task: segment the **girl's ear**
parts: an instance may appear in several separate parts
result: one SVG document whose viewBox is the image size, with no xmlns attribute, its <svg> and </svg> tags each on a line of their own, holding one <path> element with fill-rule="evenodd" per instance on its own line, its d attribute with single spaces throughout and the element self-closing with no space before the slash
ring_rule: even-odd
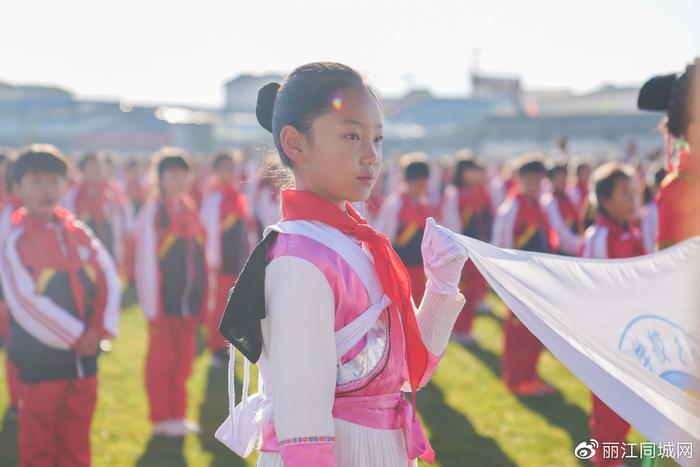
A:
<svg viewBox="0 0 700 467">
<path fill-rule="evenodd" d="M 305 156 L 305 136 L 294 127 L 290 125 L 286 125 L 280 132 L 280 141 L 282 148 L 289 159 L 293 162 L 299 162 L 303 160 Z"/>
</svg>

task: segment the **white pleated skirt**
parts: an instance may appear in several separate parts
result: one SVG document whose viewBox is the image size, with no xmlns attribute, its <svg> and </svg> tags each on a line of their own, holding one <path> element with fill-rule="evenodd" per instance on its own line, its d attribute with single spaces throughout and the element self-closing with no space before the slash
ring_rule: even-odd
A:
<svg viewBox="0 0 700 467">
<path fill-rule="evenodd" d="M 417 461 L 408 461 L 402 430 L 387 430 L 370 428 L 334 418 L 335 422 L 336 437 L 335 450 L 337 467 L 402 467 L 417 466 Z M 257 463 L 257 467 L 284 467 L 281 457 L 278 453 L 261 451 Z"/>
</svg>

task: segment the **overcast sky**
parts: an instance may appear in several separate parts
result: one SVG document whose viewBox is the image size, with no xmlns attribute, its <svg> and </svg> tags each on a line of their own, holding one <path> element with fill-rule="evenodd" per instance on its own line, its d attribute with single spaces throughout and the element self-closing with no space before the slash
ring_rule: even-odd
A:
<svg viewBox="0 0 700 467">
<path fill-rule="evenodd" d="M 359 69 L 384 95 L 396 95 L 411 87 L 424 87 L 442 96 L 467 93 L 467 75 L 477 49 L 481 72 L 521 76 L 527 88 L 568 87 L 584 92 L 607 82 L 622 84 L 637 83 L 658 72 L 681 70 L 692 57 L 700 55 L 700 0 L 589 0 L 584 2 L 539 0 L 523 1 L 490 0 L 478 1 L 437 0 L 409 1 L 370 0 L 278 1 L 199 0 L 191 3 L 160 0 L 105 2 L 90 0 L 39 1 L 25 0 L 5 3 L 0 11 L 0 81 L 60 84 L 82 97 L 117 98 L 137 102 L 175 102 L 218 105 L 223 101 L 222 82 L 241 72 L 286 72 L 309 61 L 326 60 L 339 61 Z"/>
</svg>

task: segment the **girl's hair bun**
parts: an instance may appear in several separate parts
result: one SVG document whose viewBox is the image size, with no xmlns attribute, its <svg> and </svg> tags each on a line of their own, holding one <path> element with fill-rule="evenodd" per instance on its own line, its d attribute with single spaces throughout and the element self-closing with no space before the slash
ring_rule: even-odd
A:
<svg viewBox="0 0 700 467">
<path fill-rule="evenodd" d="M 256 116 L 260 125 L 269 132 L 272 133 L 272 122 L 274 105 L 280 85 L 275 82 L 270 82 L 264 86 L 258 91 L 258 95 L 256 109 Z"/>
</svg>

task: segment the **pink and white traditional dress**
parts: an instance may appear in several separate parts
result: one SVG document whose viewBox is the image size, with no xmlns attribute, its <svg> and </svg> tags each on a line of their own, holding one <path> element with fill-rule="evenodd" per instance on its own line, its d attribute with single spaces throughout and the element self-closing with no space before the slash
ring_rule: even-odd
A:
<svg viewBox="0 0 700 467">
<path fill-rule="evenodd" d="M 263 242 L 268 242 L 264 260 L 264 294 L 265 316 L 260 322 L 262 345 L 257 363 L 262 390 L 232 409 L 232 415 L 217 433 L 217 437 L 231 447 L 243 445 L 244 456 L 256 442 L 260 450 L 258 466 L 287 466 L 403 467 L 416 464 L 417 457 L 432 461 L 433 452 L 408 399 L 401 390 L 410 392 L 406 343 L 400 314 L 383 289 L 375 269 L 373 258 L 364 242 L 322 222 L 302 220 L 285 220 L 267 228 Z M 428 351 L 428 365 L 419 386 L 425 385 L 445 350 L 454 323 L 465 301 L 461 293 L 444 294 L 428 289 L 416 313 L 421 337 Z M 248 262 L 255 262 L 255 251 Z"/>
</svg>

